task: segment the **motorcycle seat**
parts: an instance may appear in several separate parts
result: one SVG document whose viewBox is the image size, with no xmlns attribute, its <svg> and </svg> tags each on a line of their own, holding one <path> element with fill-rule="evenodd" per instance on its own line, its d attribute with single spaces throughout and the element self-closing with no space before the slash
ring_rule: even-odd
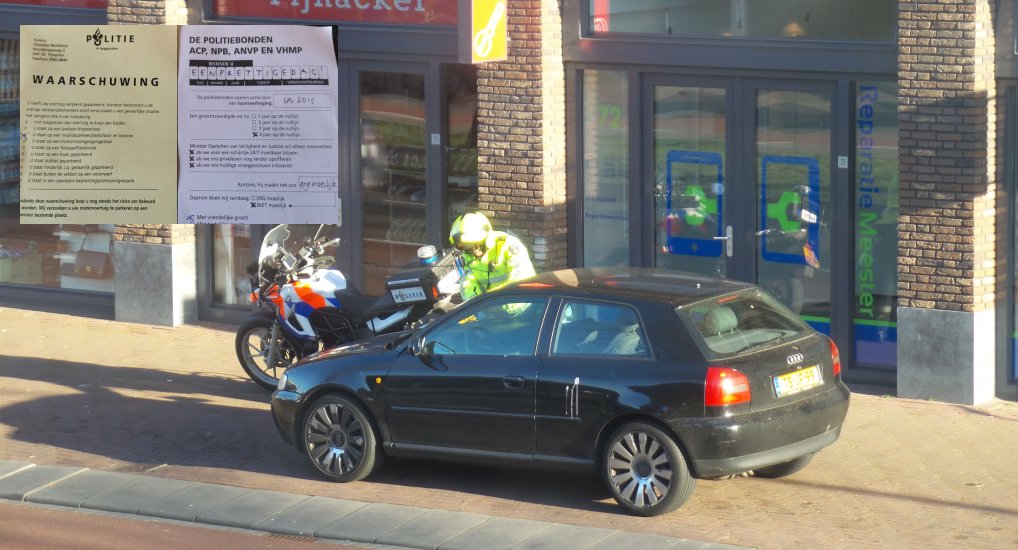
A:
<svg viewBox="0 0 1018 550">
<path fill-rule="evenodd" d="M 382 313 L 392 310 L 395 304 L 392 298 L 388 293 L 380 296 L 371 296 L 362 294 L 356 288 L 348 287 L 341 290 L 336 290 L 334 293 L 347 317 L 354 323 L 358 324 L 369 321 Z"/>
</svg>

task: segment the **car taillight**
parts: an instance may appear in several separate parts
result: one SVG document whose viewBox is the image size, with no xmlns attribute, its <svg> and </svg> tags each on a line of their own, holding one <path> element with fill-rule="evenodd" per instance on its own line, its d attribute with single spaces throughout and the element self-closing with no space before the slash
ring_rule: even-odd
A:
<svg viewBox="0 0 1018 550">
<path fill-rule="evenodd" d="M 836 376 L 840 376 L 841 372 L 841 368 L 840 353 L 835 343 L 832 338 L 830 341 L 830 347 L 832 359 L 833 367 L 833 374 Z"/>
<path fill-rule="evenodd" d="M 750 384 L 748 378 L 738 370 L 725 367 L 708 367 L 705 390 L 705 406 L 723 406 L 751 402 Z"/>
</svg>

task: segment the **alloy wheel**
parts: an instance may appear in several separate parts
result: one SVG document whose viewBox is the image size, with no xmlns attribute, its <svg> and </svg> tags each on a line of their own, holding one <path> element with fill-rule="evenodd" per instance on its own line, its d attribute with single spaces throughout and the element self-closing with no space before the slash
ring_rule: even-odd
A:
<svg viewBox="0 0 1018 550">
<path fill-rule="evenodd" d="M 327 402 L 312 411 L 305 428 L 305 441 L 310 458 L 323 473 L 335 477 L 340 477 L 357 469 L 361 463 L 366 451 L 367 439 L 364 426 L 358 414 L 343 403 Z"/>
<path fill-rule="evenodd" d="M 671 461 L 664 447 L 653 435 L 645 432 L 630 432 L 619 438 L 611 448 L 608 460 L 609 477 L 619 495 L 635 507 L 653 507 L 666 498 L 671 487 L 673 471 Z"/>
</svg>

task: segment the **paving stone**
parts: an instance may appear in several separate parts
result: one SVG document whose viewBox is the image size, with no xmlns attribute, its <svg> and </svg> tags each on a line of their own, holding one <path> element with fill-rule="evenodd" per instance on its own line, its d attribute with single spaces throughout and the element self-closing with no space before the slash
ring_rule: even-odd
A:
<svg viewBox="0 0 1018 550">
<path fill-rule="evenodd" d="M 316 536 L 324 538 L 362 542 L 375 542 L 387 533 L 425 513 L 424 509 L 398 505 L 374 503 L 366 506 L 331 524 L 317 531 Z"/>
<path fill-rule="evenodd" d="M 314 536 L 318 530 L 364 507 L 367 503 L 315 496 L 301 502 L 290 508 L 273 515 L 254 525 L 255 529 L 276 533 L 304 536 Z"/>
<path fill-rule="evenodd" d="M 172 494 L 163 499 L 143 507 L 138 512 L 139 514 L 193 522 L 197 516 L 250 492 L 250 489 L 245 489 L 201 483 Z"/>
<path fill-rule="evenodd" d="M 682 539 L 678 539 L 654 535 L 619 531 L 597 544 L 591 547 L 590 550 L 646 550 L 651 548 L 663 550 L 674 548 L 685 541 Z"/>
<path fill-rule="evenodd" d="M 708 542 L 689 540 L 684 540 L 670 549 L 672 550 L 746 550 L 747 547 Z"/>
<path fill-rule="evenodd" d="M 421 548 L 436 548 L 487 520 L 487 516 L 454 511 L 438 510 L 428 510 L 423 514 L 409 521 L 378 538 L 376 543 Z"/>
<path fill-rule="evenodd" d="M 91 496 L 81 503 L 81 507 L 112 512 L 131 513 L 137 513 L 140 509 L 153 504 L 173 494 L 196 485 L 194 482 L 189 482 L 163 478 L 146 476 L 133 476 L 128 483 Z"/>
<path fill-rule="evenodd" d="M 441 550 L 474 550 L 481 548 L 492 550 L 509 549 L 535 536 L 551 526 L 551 523 L 527 520 L 499 518 L 491 518 L 440 546 Z"/>
<path fill-rule="evenodd" d="M 16 461 L 0 460 L 0 479 L 17 472 L 35 466 L 34 464 L 26 462 Z"/>
<path fill-rule="evenodd" d="M 75 507 L 80 507 L 83 501 L 110 488 L 116 488 L 129 482 L 133 476 L 126 474 L 113 472 L 86 470 L 67 479 L 26 496 L 25 500 L 30 502 Z"/>
<path fill-rule="evenodd" d="M 17 472 L 0 479 L 0 498 L 11 500 L 23 500 L 25 496 L 50 485 L 85 471 L 85 468 L 81 468 L 50 466 L 34 466 Z"/>
<path fill-rule="evenodd" d="M 592 527 L 584 527 L 572 525 L 554 524 L 544 530 L 514 546 L 511 550 L 585 550 L 616 533 L 615 530 Z"/>
<path fill-rule="evenodd" d="M 241 528 L 250 528 L 269 517 L 282 512 L 309 498 L 308 496 L 273 491 L 253 490 L 212 509 L 197 515 L 194 521 Z"/>
</svg>

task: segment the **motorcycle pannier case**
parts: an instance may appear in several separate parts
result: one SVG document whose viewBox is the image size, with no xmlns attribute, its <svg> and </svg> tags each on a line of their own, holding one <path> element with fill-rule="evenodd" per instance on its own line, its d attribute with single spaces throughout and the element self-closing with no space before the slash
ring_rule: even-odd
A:
<svg viewBox="0 0 1018 550">
<path fill-rule="evenodd" d="M 397 303 L 434 303 L 439 299 L 438 284 L 439 280 L 451 270 L 455 269 L 455 265 L 450 261 L 440 261 L 432 266 L 422 265 L 418 262 L 414 262 L 389 277 L 385 282 L 386 290 Z"/>
</svg>

